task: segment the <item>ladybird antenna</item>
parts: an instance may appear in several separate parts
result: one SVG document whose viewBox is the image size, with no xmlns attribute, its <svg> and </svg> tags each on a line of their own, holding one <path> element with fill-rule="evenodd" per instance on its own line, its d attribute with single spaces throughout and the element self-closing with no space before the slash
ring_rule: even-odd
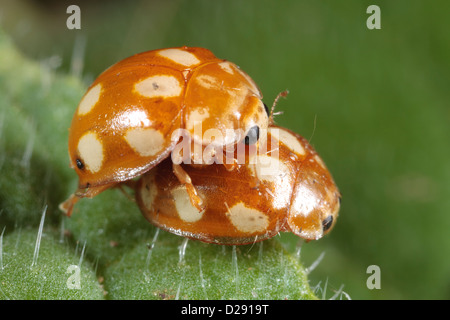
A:
<svg viewBox="0 0 450 320">
<path fill-rule="evenodd" d="M 276 104 L 277 106 L 278 100 L 282 97 L 286 97 L 288 95 L 289 91 L 287 90 L 284 91 L 279 93 L 275 99 L 271 108 L 269 119 L 269 123 L 270 125 L 274 123 L 273 119 L 275 114 L 274 112 Z"/>
<path fill-rule="evenodd" d="M 317 114 L 315 114 L 313 125 L 313 129 L 310 137 L 308 141 L 310 144 L 311 142 L 313 137 L 316 129 L 317 121 Z"/>
</svg>

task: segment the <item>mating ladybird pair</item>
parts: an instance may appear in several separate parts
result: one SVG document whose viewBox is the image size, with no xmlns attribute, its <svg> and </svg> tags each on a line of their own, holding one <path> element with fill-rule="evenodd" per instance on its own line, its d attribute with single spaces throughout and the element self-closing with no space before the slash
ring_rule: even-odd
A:
<svg viewBox="0 0 450 320">
<path fill-rule="evenodd" d="M 60 207 L 69 217 L 76 202 L 82 197 L 92 197 L 109 188 L 123 184 L 135 187 L 136 199 L 143 214 L 151 223 L 167 231 L 187 237 L 218 244 L 243 244 L 267 239 L 282 231 L 289 231 L 308 240 L 320 238 L 332 229 L 338 215 L 340 194 L 323 162 L 305 139 L 290 131 L 274 125 L 257 86 L 250 77 L 231 62 L 218 59 L 208 49 L 183 47 L 150 51 L 135 55 L 119 62 L 105 71 L 96 79 L 82 99 L 73 118 L 69 135 L 69 154 L 71 167 L 75 169 L 79 177 L 79 188 Z M 245 150 L 245 163 L 240 162 L 236 150 Z M 178 149 L 181 141 L 186 148 Z M 266 153 L 253 152 L 262 148 Z"/>
</svg>

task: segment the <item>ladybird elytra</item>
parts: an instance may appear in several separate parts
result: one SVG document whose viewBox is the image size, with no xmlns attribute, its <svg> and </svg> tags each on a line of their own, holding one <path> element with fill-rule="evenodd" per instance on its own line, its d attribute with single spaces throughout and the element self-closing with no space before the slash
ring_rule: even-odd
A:
<svg viewBox="0 0 450 320">
<path fill-rule="evenodd" d="M 209 50 L 196 47 L 180 47 L 148 51 L 134 55 L 115 64 L 104 71 L 90 86 L 78 105 L 71 123 L 68 146 L 70 165 L 76 172 L 79 178 L 79 185 L 74 195 L 59 206 L 70 216 L 75 197 L 93 197 L 102 191 L 143 174 L 169 156 L 180 139 L 177 130 L 182 130 L 190 139 L 192 150 L 214 145 L 219 152 L 227 146 L 244 142 L 251 128 L 266 129 L 269 123 L 269 118 L 262 101 L 262 94 L 253 80 L 234 63 L 218 58 Z M 192 185 L 189 192 L 193 203 L 199 207 L 199 199 L 195 197 L 195 189 Z M 191 158 L 195 155 L 193 150 L 186 158 Z"/>
<path fill-rule="evenodd" d="M 268 129 L 267 152 L 256 155 L 254 162 L 238 166 L 236 170 L 229 171 L 223 166 L 216 164 L 204 166 L 183 166 L 190 177 L 205 205 L 203 210 L 199 210 L 190 204 L 188 194 L 185 187 L 173 174 L 170 157 L 137 180 L 135 193 L 137 202 L 144 217 L 157 227 L 175 234 L 209 243 L 233 245 L 252 243 L 270 238 L 281 232 L 291 232 L 307 240 L 317 240 L 331 231 L 336 222 L 340 205 L 340 193 L 331 175 L 319 156 L 306 139 L 289 130 L 273 125 Z"/>
</svg>

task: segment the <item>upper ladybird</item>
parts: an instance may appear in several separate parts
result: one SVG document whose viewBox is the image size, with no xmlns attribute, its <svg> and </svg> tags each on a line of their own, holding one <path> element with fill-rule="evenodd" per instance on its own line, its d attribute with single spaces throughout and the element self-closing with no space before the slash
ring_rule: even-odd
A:
<svg viewBox="0 0 450 320">
<path fill-rule="evenodd" d="M 143 174 L 169 156 L 180 139 L 176 129 L 184 129 L 183 133 L 189 137 L 191 144 L 203 150 L 208 145 L 212 145 L 222 150 L 229 146 L 256 140 L 251 138 L 257 132 L 268 127 L 269 118 L 262 100 L 261 92 L 251 78 L 232 62 L 219 59 L 207 49 L 191 47 L 181 47 L 156 50 L 140 53 L 120 61 L 103 72 L 90 86 L 76 109 L 69 132 L 69 151 L 70 165 L 79 176 L 79 185 L 77 191 L 60 206 L 69 216 L 75 202 L 82 197 L 91 197 L 108 188 Z M 190 183 L 189 178 L 179 174 L 184 179 L 183 183 Z M 191 196 L 195 200 L 195 189 L 191 188 Z M 194 158 L 193 152 L 182 157 Z M 196 159 L 196 163 L 202 163 L 202 158 Z M 210 135 L 211 129 L 215 132 L 214 136 Z M 182 172 L 180 167 L 176 172 Z"/>
</svg>

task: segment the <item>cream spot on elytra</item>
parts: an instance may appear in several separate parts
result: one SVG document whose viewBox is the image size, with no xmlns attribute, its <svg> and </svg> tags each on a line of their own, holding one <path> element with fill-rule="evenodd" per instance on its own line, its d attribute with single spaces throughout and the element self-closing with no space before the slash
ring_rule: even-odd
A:
<svg viewBox="0 0 450 320">
<path fill-rule="evenodd" d="M 163 148 L 164 144 L 164 136 L 159 131 L 152 128 L 131 128 L 125 135 L 125 139 L 130 146 L 138 153 L 142 156 L 152 156 L 156 154 Z"/>
<path fill-rule="evenodd" d="M 171 48 L 169 49 L 165 49 L 158 52 L 159 55 L 164 57 L 178 64 L 188 67 L 199 64 L 200 60 L 193 54 L 187 51 L 175 48 Z"/>
<path fill-rule="evenodd" d="M 194 130 L 194 126 L 201 125 L 202 122 L 209 117 L 209 113 L 207 109 L 203 108 L 194 108 L 189 114 L 187 118 L 186 125 L 186 129 L 189 130 Z"/>
<path fill-rule="evenodd" d="M 322 168 L 327 169 L 325 164 L 321 158 L 316 154 L 314 157 L 314 159 Z"/>
<path fill-rule="evenodd" d="M 218 64 L 221 68 L 221 69 L 230 74 L 234 74 L 233 67 L 232 69 L 232 64 L 229 62 L 222 62 Z"/>
<path fill-rule="evenodd" d="M 239 231 L 248 233 L 261 232 L 267 229 L 269 224 L 268 217 L 262 212 L 258 210 L 251 208 L 247 207 L 241 202 L 228 209 L 228 216 L 231 222 Z"/>
<path fill-rule="evenodd" d="M 292 191 L 292 175 L 287 165 L 281 161 L 278 157 L 265 155 L 258 155 L 256 158 L 256 162 L 253 166 L 249 166 L 258 179 L 272 184 L 272 188 L 271 192 L 275 195 L 272 204 L 275 208 L 283 208 L 289 204 Z"/>
<path fill-rule="evenodd" d="M 196 77 L 196 81 L 197 81 L 199 85 L 207 89 L 214 89 L 219 90 L 221 87 L 221 82 L 217 78 L 210 75 L 203 74 Z"/>
<path fill-rule="evenodd" d="M 180 186 L 182 187 L 177 188 L 172 191 L 172 195 L 174 200 L 176 209 L 180 218 L 186 222 L 195 222 L 201 219 L 204 211 L 199 211 L 196 207 L 192 205 L 189 195 L 185 186 Z"/>
<path fill-rule="evenodd" d="M 289 176 L 289 169 L 278 157 L 274 157 L 267 155 L 258 155 L 256 159 L 255 167 L 257 177 L 262 180 L 269 182 L 277 182 L 287 176 Z"/>
<path fill-rule="evenodd" d="M 293 135 L 289 132 L 285 130 L 277 128 L 269 128 L 270 132 L 272 132 L 275 130 L 279 131 L 278 132 L 278 136 L 279 140 L 280 141 L 293 152 L 294 152 L 302 156 L 306 154 L 306 152 L 299 140 Z"/>
<path fill-rule="evenodd" d="M 80 157 L 84 163 L 87 169 L 93 173 L 97 172 L 101 169 L 103 162 L 104 156 L 102 143 L 95 132 L 88 132 L 79 139 L 78 146 L 78 152 Z"/>
<path fill-rule="evenodd" d="M 102 89 L 102 85 L 99 83 L 93 87 L 85 94 L 80 103 L 78 107 L 78 115 L 84 115 L 90 112 L 97 103 L 99 100 Z"/>
<path fill-rule="evenodd" d="M 134 88 L 137 93 L 145 97 L 151 98 L 158 97 L 175 97 L 180 95 L 182 91 L 182 87 L 178 79 L 173 76 L 161 75 L 152 76 L 141 81 L 135 84 Z"/>
</svg>

